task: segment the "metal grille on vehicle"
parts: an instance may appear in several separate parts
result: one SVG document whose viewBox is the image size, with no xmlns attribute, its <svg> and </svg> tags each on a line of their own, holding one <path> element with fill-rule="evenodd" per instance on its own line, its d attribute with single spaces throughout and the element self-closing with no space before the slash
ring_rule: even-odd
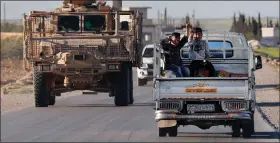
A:
<svg viewBox="0 0 280 143">
<path fill-rule="evenodd" d="M 67 68 L 67 73 L 76 73 L 76 71 L 80 71 L 80 73 L 88 74 L 92 73 L 92 68 L 81 68 L 83 69 L 75 68 Z"/>
<path fill-rule="evenodd" d="M 222 107 L 224 111 L 238 111 L 243 109 L 245 110 L 249 108 L 248 102 L 244 101 L 226 101 L 222 102 Z"/>
<path fill-rule="evenodd" d="M 179 102 L 159 102 L 158 107 L 159 109 L 164 110 L 164 109 L 167 110 L 180 110 L 181 108 L 181 103 Z"/>
</svg>

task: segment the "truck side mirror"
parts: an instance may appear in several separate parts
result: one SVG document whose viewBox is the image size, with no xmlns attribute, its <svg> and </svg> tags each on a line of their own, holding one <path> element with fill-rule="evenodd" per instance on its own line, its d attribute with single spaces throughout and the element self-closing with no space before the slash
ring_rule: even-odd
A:
<svg viewBox="0 0 280 143">
<path fill-rule="evenodd" d="M 262 68 L 262 59 L 260 55 L 254 57 L 256 67 L 256 71 L 257 70 Z"/>
</svg>

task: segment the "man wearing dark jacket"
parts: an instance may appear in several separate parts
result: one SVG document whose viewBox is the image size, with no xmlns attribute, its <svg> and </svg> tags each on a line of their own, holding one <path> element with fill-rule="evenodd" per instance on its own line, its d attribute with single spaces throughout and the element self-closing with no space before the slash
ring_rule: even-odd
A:
<svg viewBox="0 0 280 143">
<path fill-rule="evenodd" d="M 175 73 L 177 77 L 188 76 L 190 75 L 190 72 L 188 68 L 182 65 L 181 61 L 181 57 L 180 52 L 181 48 L 188 42 L 188 36 L 189 32 L 190 24 L 187 24 L 186 29 L 186 33 L 182 39 L 180 41 L 180 33 L 175 32 L 173 33 L 172 33 L 171 37 L 160 42 L 163 48 L 165 54 L 166 64 L 167 69 L 171 70 Z"/>
</svg>

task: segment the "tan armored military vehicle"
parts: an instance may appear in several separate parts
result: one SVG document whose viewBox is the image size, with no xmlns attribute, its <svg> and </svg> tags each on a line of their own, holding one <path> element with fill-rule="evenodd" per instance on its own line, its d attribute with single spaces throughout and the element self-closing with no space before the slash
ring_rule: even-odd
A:
<svg viewBox="0 0 280 143">
<path fill-rule="evenodd" d="M 55 104 L 55 97 L 61 95 L 61 93 L 77 90 L 89 90 L 95 92 L 107 92 L 111 96 L 115 98 L 114 102 L 116 106 L 126 106 L 134 103 L 133 95 L 132 66 L 141 66 L 142 36 L 142 14 L 137 11 L 121 11 L 105 5 L 104 3 L 93 0 L 76 0 L 68 1 L 64 0 L 63 6 L 51 12 L 39 11 L 31 11 L 28 17 L 25 13 L 23 22 L 24 26 L 24 66 L 26 70 L 33 70 L 34 74 L 34 85 L 35 107 L 45 107 Z M 121 16 L 129 17 L 127 21 L 120 21 Z"/>
</svg>

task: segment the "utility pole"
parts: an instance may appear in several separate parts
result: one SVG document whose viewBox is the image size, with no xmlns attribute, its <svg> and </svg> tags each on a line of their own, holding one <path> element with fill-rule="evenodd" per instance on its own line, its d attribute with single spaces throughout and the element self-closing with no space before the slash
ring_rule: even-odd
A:
<svg viewBox="0 0 280 143">
<path fill-rule="evenodd" d="M 192 19 L 192 25 L 196 24 L 195 23 L 195 10 L 193 10 Z"/>
<path fill-rule="evenodd" d="M 167 14 L 167 8 L 165 6 L 164 13 L 164 25 L 167 25 L 168 21 Z"/>
<path fill-rule="evenodd" d="M 160 22 L 160 12 L 158 8 L 157 14 L 158 13 L 157 17 L 158 21 L 157 19 L 158 22 L 157 22 L 159 26 Z"/>
<path fill-rule="evenodd" d="M 6 23 L 6 4 L 5 2 L 3 6 L 4 8 L 3 7 L 4 14 L 4 23 Z"/>
</svg>

